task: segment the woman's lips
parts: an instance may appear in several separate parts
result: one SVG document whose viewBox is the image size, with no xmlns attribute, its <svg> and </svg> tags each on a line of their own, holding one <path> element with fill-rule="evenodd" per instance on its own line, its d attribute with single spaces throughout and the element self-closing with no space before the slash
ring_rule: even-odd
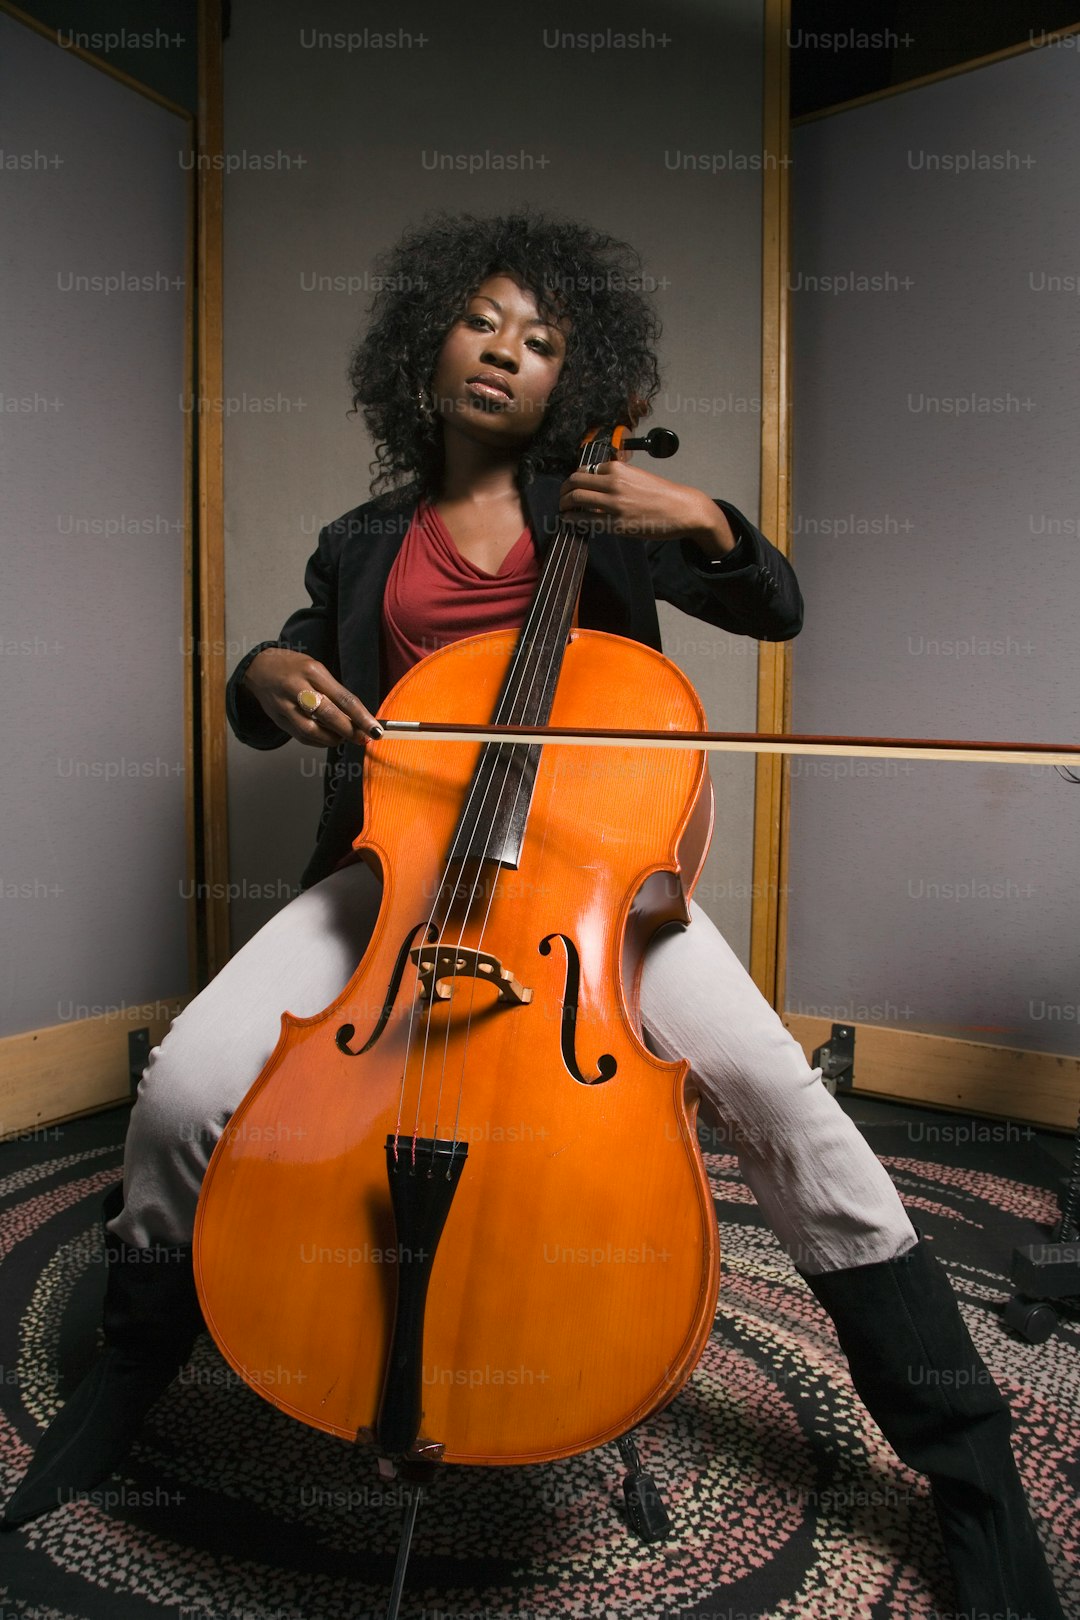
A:
<svg viewBox="0 0 1080 1620">
<path fill-rule="evenodd" d="M 510 403 L 512 396 L 509 390 L 505 385 L 483 378 L 478 377 L 467 380 L 466 386 L 474 395 L 485 400 L 500 403 Z"/>
</svg>

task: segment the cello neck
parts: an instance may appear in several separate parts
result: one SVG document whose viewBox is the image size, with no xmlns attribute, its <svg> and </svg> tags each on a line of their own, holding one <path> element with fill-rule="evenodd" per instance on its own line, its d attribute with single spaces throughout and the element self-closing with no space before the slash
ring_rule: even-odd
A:
<svg viewBox="0 0 1080 1620">
<path fill-rule="evenodd" d="M 545 724 L 548 719 L 588 557 L 588 531 L 581 526 L 560 518 L 498 702 L 496 723 Z M 582 447 L 579 466 L 585 468 L 597 467 L 613 455 L 611 433 L 595 434 Z"/>
<path fill-rule="evenodd" d="M 518 638 L 492 719 L 497 724 L 544 726 L 549 719 L 588 556 L 588 533 L 582 526 L 560 519 L 524 624 Z M 481 754 L 454 839 L 451 858 L 495 861 L 504 866 L 517 867 L 541 751 L 540 744 L 488 744 Z M 612 456 L 615 433 L 596 433 L 582 446 L 580 467 L 596 467 Z"/>
</svg>

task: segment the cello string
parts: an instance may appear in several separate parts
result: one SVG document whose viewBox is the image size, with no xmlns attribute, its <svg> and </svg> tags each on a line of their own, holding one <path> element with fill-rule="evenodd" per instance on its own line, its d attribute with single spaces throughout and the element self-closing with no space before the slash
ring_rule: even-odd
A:
<svg viewBox="0 0 1080 1620">
<path fill-rule="evenodd" d="M 409 1065 L 412 1055 L 415 1032 L 415 1012 L 419 998 L 417 991 L 420 981 L 420 967 L 417 963 L 398 1110 L 395 1134 L 395 1157 L 401 1132 Z M 424 943 L 431 943 L 437 953 L 445 941 L 439 924 L 434 942 L 429 938 L 442 900 L 446 914 L 450 909 L 450 898 L 448 892 L 449 872 L 445 870 L 442 880 L 434 895 L 424 934 Z M 459 857 L 459 841 L 468 835 L 470 815 L 480 783 L 478 774 L 473 779 L 455 839 L 446 858 L 448 865 Z M 426 1010 L 424 1050 L 421 1059 L 421 1072 L 413 1134 L 413 1160 L 415 1164 L 416 1139 L 419 1134 L 419 1121 L 430 1036 L 430 1014 L 434 999 L 429 996 Z M 483 798 L 474 815 L 474 821 L 478 820 L 495 780 L 494 768 L 488 771 Z M 541 615 L 534 600 L 526 621 L 525 634 L 535 633 L 536 621 Z M 515 745 L 500 743 L 497 747 L 499 756 L 508 749 L 512 754 Z M 544 604 L 541 595 L 538 602 L 542 611 Z M 519 678 L 524 679 L 526 672 L 523 667 Z M 467 915 L 475 895 L 471 895 Z M 487 757 L 497 759 L 489 750 Z"/>
<path fill-rule="evenodd" d="M 464 1037 L 458 1078 L 457 1099 L 453 1130 L 455 1149 L 460 1137 L 460 1124 L 473 1011 L 475 1006 L 476 982 L 475 977 L 470 986 L 469 1004 L 466 1013 Z M 491 878 L 486 907 L 478 931 L 478 949 L 482 949 L 489 924 L 494 903 L 501 876 L 501 872 L 496 863 Z M 519 770 L 514 791 L 514 801 L 509 814 L 513 819 L 524 785 L 524 773 Z M 511 754 L 506 761 L 506 772 L 499 790 L 500 798 L 505 788 L 514 762 Z M 563 572 L 572 576 L 573 560 L 571 555 L 563 565 Z M 440 1099 L 445 1076 L 440 1079 Z"/>
<path fill-rule="evenodd" d="M 542 608 L 548 619 L 547 629 L 557 610 L 564 610 L 575 571 L 580 575 L 584 570 L 587 542 L 571 524 L 561 521 L 556 539 L 560 552 L 557 564 L 551 568 L 552 584 Z M 555 664 L 562 661 L 565 651 L 564 643 L 548 639 L 547 666 L 541 666 L 542 651 L 531 655 L 528 686 L 525 682 L 526 667 L 524 663 L 518 692 L 511 700 L 511 713 L 531 688 L 538 671 L 542 672 L 546 680 Z M 465 1073 L 475 1000 L 475 977 L 470 987 L 470 996 L 465 1023 L 465 1033 L 458 1082 L 451 1163 L 460 1137 L 460 1119 L 464 1096 Z M 598 437 L 585 447 L 579 466 L 596 466 L 610 446 Z M 497 870 L 492 879 L 484 914 L 479 930 L 478 949 L 482 947 L 490 919 L 500 874 Z M 511 821 L 516 813 L 524 785 L 524 772 L 519 770 L 510 813 Z M 499 790 L 500 799 L 505 789 L 513 763 L 513 753 L 509 750 L 504 778 Z M 449 1045 L 449 1024 L 444 1059 L 444 1072 L 440 1079 L 439 1099 L 441 1103 Z M 470 914 L 477 890 L 474 885 L 469 905 Z"/>
<path fill-rule="evenodd" d="M 549 604 L 558 584 L 573 564 L 569 543 L 575 533 L 564 520 L 560 519 L 553 546 L 558 554 L 546 571 L 542 587 L 530 607 L 522 634 L 535 640 L 544 616 L 550 612 Z M 515 743 L 499 743 L 498 752 L 488 769 L 481 802 L 471 823 L 469 813 L 480 785 L 478 776 L 474 778 L 455 840 L 447 857 L 448 865 L 458 858 L 458 844 L 461 837 L 467 835 L 470 827 L 478 823 L 486 801 L 496 783 L 498 770 L 505 750 L 507 756 L 504 777 L 497 790 L 497 798 L 504 790 L 513 758 Z M 420 965 L 418 960 L 414 984 L 394 1139 L 394 1155 L 397 1159 L 408 1080 L 408 1073 L 413 1051 L 416 1009 L 419 999 Z M 412 1162 L 415 1167 L 417 1143 L 429 1045 L 436 976 L 432 980 L 432 991 L 425 1009 L 425 1035 L 412 1140 Z M 500 708 L 505 709 L 508 701 L 511 715 L 521 697 L 521 689 L 537 660 L 533 653 L 523 660 L 518 675 L 519 691 L 505 694 Z M 447 882 L 450 875 L 446 872 L 434 898 L 424 934 L 425 942 L 434 926 L 441 900 L 447 900 Z M 458 944 L 459 949 L 476 898 L 477 886 L 483 871 L 483 856 L 466 907 Z M 437 954 L 443 943 L 442 924 L 439 924 L 433 945 Z M 441 1105 L 442 1086 L 441 1082 L 434 1129 L 437 1133 L 438 1110 Z M 489 916 L 495 888 L 493 882 L 487 910 Z M 471 999 L 466 1034 L 466 1044 L 471 1021 L 472 1001 Z M 460 1093 L 456 1120 L 460 1121 Z M 590 445 L 586 450 L 590 455 L 593 449 Z M 447 1022 L 447 1045 L 450 1026 Z M 455 1125 L 455 1148 L 458 1139 Z M 518 794 L 521 787 L 521 779 L 519 775 Z M 581 465 L 587 464 L 583 454 Z"/>
<path fill-rule="evenodd" d="M 548 630 L 557 610 L 565 611 L 568 586 L 579 563 L 584 566 L 579 533 L 561 518 L 553 546 L 555 552 L 522 632 L 533 644 L 519 671 L 517 690 L 505 693 L 500 708 L 513 714 L 525 701 L 540 669 L 547 677 L 555 660 L 561 658 L 564 650 L 560 641 L 549 651 L 546 669 L 541 664 L 545 642 L 540 639 L 540 630 Z M 465 1018 L 464 1040 L 459 1073 L 451 1159 L 459 1141 L 465 1075 L 476 993 L 476 979 L 473 975 Z M 502 801 L 516 757 L 512 746 L 494 757 L 484 800 L 496 785 L 496 774 L 502 766 L 504 772 L 496 790 L 496 803 Z M 485 865 L 492 860 L 490 849 L 480 860 L 459 933 L 458 950 L 462 944 L 467 926 L 473 921 L 475 902 L 484 879 Z M 479 928 L 478 949 L 482 948 L 501 875 L 497 869 L 491 877 L 484 915 Z M 438 1108 L 439 1112 L 448 1068 L 450 1026 L 448 1021 L 439 1086 Z M 595 465 L 600 458 L 600 444 L 591 442 L 584 450 L 579 465 Z M 524 785 L 524 771 L 519 769 L 510 813 L 511 821 L 516 811 Z"/>
<path fill-rule="evenodd" d="M 527 626 L 531 631 L 533 644 L 519 671 L 516 691 L 505 693 L 501 709 L 508 707 L 511 714 L 524 703 L 533 685 L 542 654 L 535 648 L 541 630 L 548 628 L 554 613 L 565 600 L 568 580 L 572 579 L 575 563 L 572 542 L 574 534 L 569 525 L 561 522 L 553 546 L 557 549 L 536 600 L 536 613 L 530 612 Z M 464 1020 L 464 1038 L 458 1081 L 451 1164 L 460 1138 L 460 1122 L 464 1091 L 464 1082 L 476 995 L 476 979 L 473 975 Z M 514 747 L 508 746 L 493 759 L 485 800 L 494 788 L 497 805 L 502 799 L 515 761 Z M 490 848 L 480 859 L 459 932 L 458 947 L 460 951 L 467 927 L 474 921 L 474 907 L 492 857 Z M 491 875 L 486 907 L 479 926 L 477 950 L 482 948 L 501 874 L 497 867 Z M 437 1108 L 440 1112 L 448 1067 L 450 1027 L 448 1020 L 440 1078 Z M 524 772 L 519 770 L 510 817 L 514 816 L 524 783 Z M 500 767 L 503 771 L 502 780 L 496 784 Z"/>
</svg>

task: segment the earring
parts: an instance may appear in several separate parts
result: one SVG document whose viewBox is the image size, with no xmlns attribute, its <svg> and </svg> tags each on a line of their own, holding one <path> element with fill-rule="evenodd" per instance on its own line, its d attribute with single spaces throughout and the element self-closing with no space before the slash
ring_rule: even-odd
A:
<svg viewBox="0 0 1080 1620">
<path fill-rule="evenodd" d="M 417 390 L 416 396 L 418 408 L 422 417 L 431 418 L 435 415 L 434 405 L 425 386 L 421 386 Z"/>
</svg>

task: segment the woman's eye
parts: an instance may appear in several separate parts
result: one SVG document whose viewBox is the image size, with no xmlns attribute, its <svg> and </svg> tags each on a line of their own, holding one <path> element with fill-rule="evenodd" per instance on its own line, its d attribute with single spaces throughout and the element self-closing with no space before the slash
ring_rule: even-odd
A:
<svg viewBox="0 0 1080 1620">
<path fill-rule="evenodd" d="M 464 317 L 466 325 L 482 327 L 488 329 L 493 329 L 493 325 L 489 317 L 478 314 L 469 314 Z"/>
</svg>

